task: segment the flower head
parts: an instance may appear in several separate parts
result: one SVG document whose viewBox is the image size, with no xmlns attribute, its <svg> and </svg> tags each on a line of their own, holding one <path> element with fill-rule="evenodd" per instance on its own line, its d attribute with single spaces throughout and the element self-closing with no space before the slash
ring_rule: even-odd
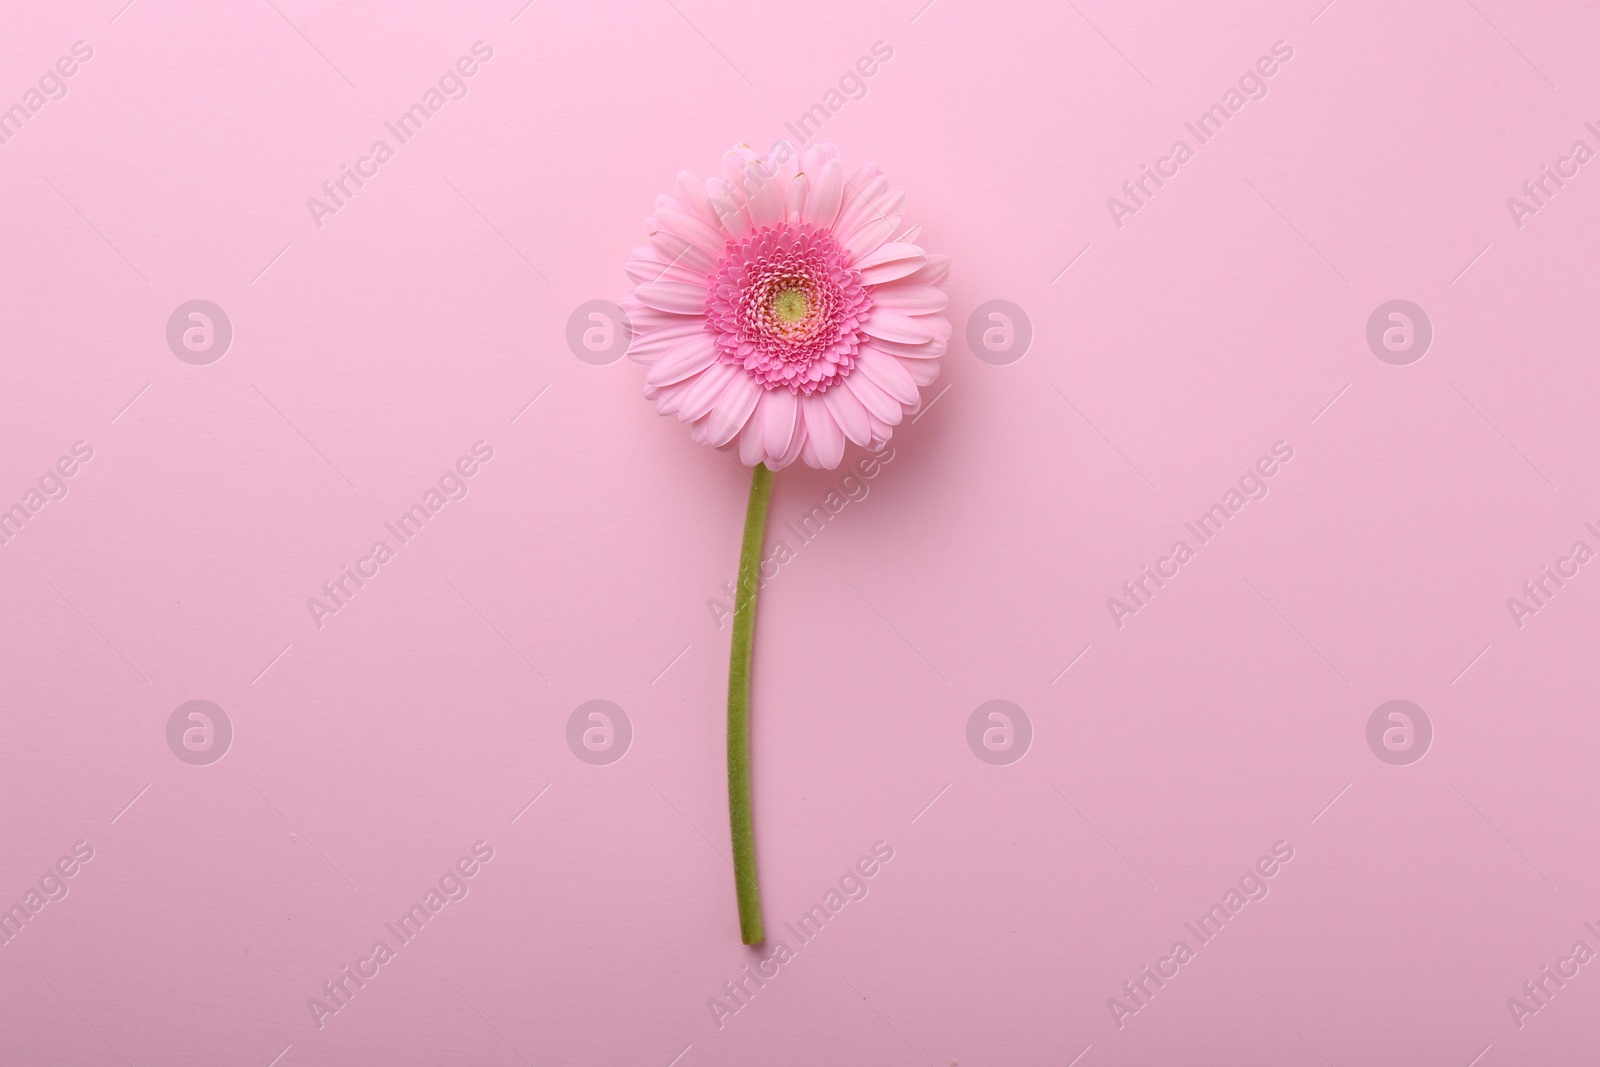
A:
<svg viewBox="0 0 1600 1067">
<path fill-rule="evenodd" d="M 919 388 L 934 381 L 952 329 L 944 315 L 949 257 L 925 253 L 915 242 L 919 228 L 903 227 L 904 199 L 870 163 L 847 178 L 833 145 L 815 145 L 796 157 L 783 142 L 768 161 L 743 146 L 725 154 L 721 176 L 703 180 L 685 171 L 671 194 L 658 197 L 647 243 L 634 249 L 627 270 L 636 287 L 623 304 L 636 333 L 628 354 L 648 366 L 645 393 L 661 414 L 675 414 L 690 425 L 694 439 L 737 454 L 742 463 L 780 469 L 799 459 L 818 469 L 839 466 L 847 441 L 874 448 L 887 441 L 894 426 L 920 406 Z"/>
</svg>

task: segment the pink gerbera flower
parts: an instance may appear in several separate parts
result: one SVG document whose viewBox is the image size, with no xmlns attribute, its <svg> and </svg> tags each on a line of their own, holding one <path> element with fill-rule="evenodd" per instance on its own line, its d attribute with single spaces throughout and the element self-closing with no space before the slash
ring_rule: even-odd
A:
<svg viewBox="0 0 1600 1067">
<path fill-rule="evenodd" d="M 635 333 L 628 354 L 648 366 L 645 393 L 661 414 L 673 413 L 690 425 L 694 439 L 736 453 L 751 471 L 730 644 L 727 744 L 730 824 L 741 939 L 750 945 L 765 939 L 756 868 L 749 746 L 755 606 L 773 472 L 801 459 L 816 469 L 840 465 L 847 441 L 877 449 L 920 403 L 919 388 L 933 382 L 952 330 L 944 315 L 949 258 L 926 254 L 915 242 L 917 228 L 901 229 L 905 200 L 870 163 L 847 179 L 833 145 L 815 145 L 796 157 L 784 141 L 766 161 L 743 145 L 724 155 L 722 176 L 705 180 L 682 172 L 674 193 L 659 197 L 649 222 L 650 242 L 634 250 L 627 271 L 637 287 L 623 304 Z"/>
<path fill-rule="evenodd" d="M 649 225 L 649 242 L 634 249 L 627 270 L 636 287 L 623 304 L 636 335 L 628 354 L 648 366 L 645 393 L 661 414 L 673 413 L 690 425 L 694 439 L 737 454 L 743 464 L 778 470 L 800 459 L 816 469 L 839 466 L 847 441 L 876 449 L 889 439 L 894 427 L 920 406 L 919 388 L 934 382 L 952 330 L 944 315 L 949 257 L 925 253 L 915 241 L 920 227 L 903 227 L 904 193 L 892 191 L 877 167 L 868 163 L 847 178 L 833 144 L 814 145 L 795 157 L 784 142 L 767 161 L 744 145 L 725 154 L 721 176 L 703 180 L 682 172 L 673 193 L 658 197 Z"/>
</svg>

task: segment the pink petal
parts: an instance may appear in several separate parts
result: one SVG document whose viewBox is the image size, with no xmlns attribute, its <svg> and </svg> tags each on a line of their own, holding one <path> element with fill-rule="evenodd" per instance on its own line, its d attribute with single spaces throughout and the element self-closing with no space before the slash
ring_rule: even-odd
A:
<svg viewBox="0 0 1600 1067">
<path fill-rule="evenodd" d="M 730 379 L 710 413 L 703 428 L 708 443 L 715 447 L 722 447 L 734 438 L 749 420 L 755 410 L 763 390 L 759 384 L 747 374 L 737 373 Z"/>
<path fill-rule="evenodd" d="M 847 190 L 862 190 L 876 178 L 881 176 L 881 170 L 874 164 L 869 162 L 861 165 L 847 180 Z"/>
<path fill-rule="evenodd" d="M 858 364 L 856 371 L 845 377 L 843 383 L 860 402 L 872 419 L 890 426 L 896 425 L 902 420 L 903 410 L 902 403 L 873 382 Z M 837 384 L 830 392 L 838 390 Z"/>
<path fill-rule="evenodd" d="M 884 217 L 878 217 L 860 224 L 844 241 L 845 246 L 853 259 L 858 259 L 876 250 L 894 235 L 902 219 L 898 214 Z"/>
<path fill-rule="evenodd" d="M 724 154 L 722 166 L 722 177 L 727 186 L 745 207 L 752 228 L 775 225 L 781 221 L 782 203 L 781 189 L 771 175 L 767 174 L 755 153 L 745 145 Z"/>
<path fill-rule="evenodd" d="M 649 363 L 656 361 L 689 338 L 698 335 L 711 336 L 703 329 L 703 324 L 692 318 L 681 316 L 672 316 L 676 324 L 665 328 L 652 329 L 635 335 L 629 346 L 628 355 L 638 361 Z"/>
<path fill-rule="evenodd" d="M 860 271 L 863 284 L 877 285 L 902 279 L 912 275 L 923 266 L 919 260 L 908 258 L 889 262 Z"/>
<path fill-rule="evenodd" d="M 806 176 L 802 174 L 795 177 L 788 187 L 784 209 L 784 219 L 794 225 L 798 225 L 801 221 L 810 184 Z"/>
<path fill-rule="evenodd" d="M 796 434 L 799 405 L 799 398 L 787 389 L 781 388 L 766 390 L 761 402 L 763 431 L 765 451 L 773 457 L 782 456 L 789 448 Z"/>
<path fill-rule="evenodd" d="M 914 259 L 919 265 L 927 260 L 927 255 L 919 245 L 905 242 L 889 242 L 855 262 L 855 267 L 861 269 L 903 259 Z"/>
<path fill-rule="evenodd" d="M 838 158 L 838 150 L 832 143 L 820 142 L 805 149 L 800 155 L 801 172 L 815 175 L 824 167 L 827 162 Z"/>
<path fill-rule="evenodd" d="M 865 446 L 871 439 L 870 419 L 866 408 L 856 396 L 848 390 L 834 386 L 820 394 L 829 412 L 851 442 Z"/>
<path fill-rule="evenodd" d="M 723 363 L 715 363 L 693 380 L 693 384 L 683 398 L 679 410 L 680 417 L 689 422 L 697 421 L 711 412 L 733 375 L 745 376 L 742 368 Z"/>
<path fill-rule="evenodd" d="M 661 281 L 638 286 L 634 294 L 647 306 L 658 310 L 681 315 L 702 315 L 709 295 L 704 286 L 683 282 L 673 282 Z"/>
<path fill-rule="evenodd" d="M 663 416 L 677 412 L 684 397 L 693 384 L 692 380 L 659 389 L 645 385 L 645 397 L 655 401 L 658 414 Z"/>
<path fill-rule="evenodd" d="M 752 224 L 755 228 L 778 225 L 784 218 L 784 206 L 783 193 L 775 178 L 765 177 L 752 170 L 739 187 L 746 199 L 747 208 Z"/>
<path fill-rule="evenodd" d="M 843 171 L 842 166 L 837 159 L 829 159 L 815 174 L 815 182 L 808 196 L 802 215 L 802 221 L 824 228 L 831 228 L 837 217 L 842 203 L 844 192 Z"/>
<path fill-rule="evenodd" d="M 718 261 L 685 240 L 662 228 L 658 220 L 651 219 L 646 222 L 651 227 L 650 240 L 658 257 L 664 262 L 682 265 L 709 275 L 715 270 Z"/>
<path fill-rule="evenodd" d="M 801 408 L 805 422 L 807 442 L 805 448 L 811 452 L 806 461 L 812 466 L 825 469 L 837 468 L 842 459 L 846 442 L 845 434 L 830 413 L 822 395 L 814 395 L 801 398 Z"/>
<path fill-rule="evenodd" d="M 901 365 L 913 379 L 919 387 L 929 386 L 938 376 L 941 364 L 935 360 L 902 361 Z"/>
<path fill-rule="evenodd" d="M 918 272 L 907 279 L 921 284 L 943 286 L 949 281 L 951 262 L 949 255 L 935 254 L 926 254 L 926 261 Z"/>
<path fill-rule="evenodd" d="M 632 292 L 618 302 L 627 316 L 636 336 L 644 334 L 658 329 L 683 327 L 688 320 L 682 315 L 661 311 L 643 304 Z M 693 321 L 703 322 L 697 315 Z"/>
<path fill-rule="evenodd" d="M 854 229 L 870 212 L 874 201 L 886 194 L 889 187 L 888 179 L 872 167 L 872 176 L 864 181 L 859 179 L 862 172 L 858 171 L 847 185 L 844 202 L 834 228 L 836 233 L 847 233 Z"/>
<path fill-rule="evenodd" d="M 738 438 L 738 452 L 740 461 L 744 466 L 753 467 L 764 460 L 766 456 L 763 443 L 764 437 L 760 421 L 763 416 L 759 405 Z"/>
<path fill-rule="evenodd" d="M 801 457 L 803 451 L 809 443 L 809 436 L 802 416 L 796 418 L 793 435 L 786 451 L 782 455 L 769 458 L 768 465 L 774 471 L 782 469 L 792 464 Z"/>
<path fill-rule="evenodd" d="M 864 199 L 858 202 L 855 210 L 848 219 L 842 218 L 835 228 L 842 241 L 846 241 L 864 226 L 892 217 L 899 212 L 890 209 L 897 202 L 903 205 L 905 201 L 904 194 L 890 191 L 886 181 L 878 187 L 870 200 Z M 895 241 L 904 241 L 903 237 L 895 236 Z"/>
<path fill-rule="evenodd" d="M 739 239 L 753 231 L 754 227 L 750 220 L 743 198 L 722 178 L 707 179 L 706 186 L 712 210 L 720 225 L 732 239 Z"/>
<path fill-rule="evenodd" d="M 647 383 L 658 388 L 674 384 L 706 370 L 716 359 L 718 350 L 712 338 L 708 334 L 700 333 L 681 340 L 677 346 L 669 350 L 652 365 L 646 376 Z"/>
<path fill-rule="evenodd" d="M 713 259 L 721 258 L 727 243 L 727 235 L 719 229 L 715 229 L 705 220 L 679 208 L 671 207 L 657 208 L 655 216 L 659 223 L 669 231 Z"/>
<path fill-rule="evenodd" d="M 705 183 L 697 176 L 686 170 L 679 173 L 676 185 L 676 193 L 682 207 L 714 229 L 721 229 L 718 217 L 712 207 Z"/>
<path fill-rule="evenodd" d="M 799 173 L 799 154 L 790 154 L 776 163 L 776 179 L 780 186 L 786 188 Z"/>
<path fill-rule="evenodd" d="M 873 337 L 888 341 L 907 343 L 922 343 L 931 340 L 933 336 L 929 325 L 922 320 L 896 310 L 875 306 L 861 327 L 864 332 Z"/>
<path fill-rule="evenodd" d="M 899 358 L 918 360 L 939 358 L 945 354 L 948 347 L 947 342 L 935 340 L 920 344 L 895 342 L 884 340 L 873 340 L 872 347 Z"/>
<path fill-rule="evenodd" d="M 642 284 L 662 280 L 704 284 L 706 278 L 703 273 L 682 265 L 660 261 L 653 258 L 636 256 L 630 259 L 626 267 L 628 279 L 636 284 Z"/>
<path fill-rule="evenodd" d="M 907 203 L 907 195 L 902 189 L 892 192 L 874 205 L 878 212 L 884 216 L 900 216 L 904 214 Z"/>
<path fill-rule="evenodd" d="M 928 257 L 918 245 L 897 241 L 891 241 L 884 244 L 872 252 L 854 262 L 853 266 L 861 272 L 863 282 L 870 284 L 881 284 L 903 278 L 915 272 L 925 265 Z"/>
<path fill-rule="evenodd" d="M 926 326 L 932 335 L 934 342 L 947 343 L 952 334 L 952 325 L 945 316 L 938 314 L 918 315 L 918 321 Z"/>
<path fill-rule="evenodd" d="M 919 399 L 917 383 L 905 365 L 895 357 L 869 346 L 863 346 L 858 352 L 857 370 L 863 374 L 902 405 L 915 405 Z"/>
<path fill-rule="evenodd" d="M 948 303 L 948 294 L 936 287 L 909 283 L 893 283 L 875 287 L 871 294 L 875 306 L 897 308 L 913 315 L 925 315 L 944 309 Z"/>
</svg>

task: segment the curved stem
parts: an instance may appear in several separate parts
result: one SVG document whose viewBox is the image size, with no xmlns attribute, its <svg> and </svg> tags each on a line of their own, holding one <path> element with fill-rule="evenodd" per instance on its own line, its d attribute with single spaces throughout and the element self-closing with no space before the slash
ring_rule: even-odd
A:
<svg viewBox="0 0 1600 1067">
<path fill-rule="evenodd" d="M 751 801 L 749 742 L 750 679 L 758 579 L 773 472 L 759 463 L 754 469 L 746 517 L 738 573 L 730 657 L 728 698 L 727 747 L 730 819 L 741 935 L 744 944 L 759 944 L 765 940 L 756 868 Z"/>
</svg>

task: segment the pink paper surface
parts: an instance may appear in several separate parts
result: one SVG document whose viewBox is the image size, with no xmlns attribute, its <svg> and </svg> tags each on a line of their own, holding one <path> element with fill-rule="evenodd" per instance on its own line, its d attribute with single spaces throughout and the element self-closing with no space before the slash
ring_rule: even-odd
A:
<svg viewBox="0 0 1600 1067">
<path fill-rule="evenodd" d="M 1 204 L 5 386 L 0 392 L 0 508 L 21 507 L 0 550 L 5 773 L 0 775 L 0 927 L 0 1064 L 599 1064 L 1554 1065 L 1592 1062 L 1600 1007 L 1596 624 L 1600 587 L 1594 316 L 1600 186 L 1599 12 L 1575 0 L 1243 3 L 575 3 L 73 0 L 11 7 L 0 48 Z M 642 369 L 568 346 L 575 311 L 626 292 L 622 266 L 656 194 L 742 140 L 763 149 L 809 132 L 885 169 L 954 271 L 945 370 L 871 479 L 796 466 L 776 477 L 768 545 L 791 549 L 762 592 L 754 683 L 755 810 L 769 946 L 738 945 L 723 772 L 728 598 L 745 504 L 744 472 L 640 400 Z M 307 607 L 349 565 L 369 575 L 333 614 Z M 442 507 L 407 541 L 387 528 L 434 488 Z M 440 106 L 404 141 L 387 129 L 434 88 Z M 322 191 L 349 167 L 368 174 L 337 206 Z M 817 905 L 827 920 L 807 939 L 788 929 Z"/>
</svg>

